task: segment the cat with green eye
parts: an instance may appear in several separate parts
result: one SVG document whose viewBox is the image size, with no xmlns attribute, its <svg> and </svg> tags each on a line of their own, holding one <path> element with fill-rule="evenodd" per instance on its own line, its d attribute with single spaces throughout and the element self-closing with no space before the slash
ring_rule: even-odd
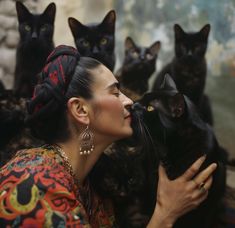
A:
<svg viewBox="0 0 235 228">
<path fill-rule="evenodd" d="M 82 56 L 91 57 L 97 59 L 112 71 L 113 71 L 115 64 L 115 55 L 114 51 L 115 45 L 115 28 L 116 14 L 114 10 L 110 10 L 106 15 L 101 23 L 93 23 L 85 25 L 76 19 L 71 16 L 68 20 L 69 26 L 73 35 L 76 47 Z"/>
<path fill-rule="evenodd" d="M 54 24 L 56 9 L 55 3 L 50 3 L 46 8 L 43 13 L 39 14 L 32 14 L 22 2 L 18 1 L 16 3 L 16 8 L 18 20 L 18 27 L 20 38 L 17 49 L 16 56 L 16 63 L 14 83 L 14 92 L 17 96 L 22 97 L 31 97 L 36 80 L 36 75 L 40 72 L 46 61 L 47 57 L 54 47 L 53 38 L 54 28 Z"/>
</svg>

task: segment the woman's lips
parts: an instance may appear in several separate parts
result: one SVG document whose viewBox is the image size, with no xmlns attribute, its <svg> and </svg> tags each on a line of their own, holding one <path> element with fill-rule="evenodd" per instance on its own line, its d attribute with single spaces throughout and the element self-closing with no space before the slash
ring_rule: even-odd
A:
<svg viewBox="0 0 235 228">
<path fill-rule="evenodd" d="M 128 115 L 123 118 L 125 119 L 131 119 L 131 115 Z"/>
</svg>

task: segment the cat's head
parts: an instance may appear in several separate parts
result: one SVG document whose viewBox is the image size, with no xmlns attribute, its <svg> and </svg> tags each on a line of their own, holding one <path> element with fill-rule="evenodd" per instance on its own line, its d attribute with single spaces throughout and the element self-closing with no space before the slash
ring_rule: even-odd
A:
<svg viewBox="0 0 235 228">
<path fill-rule="evenodd" d="M 18 18 L 19 26 L 19 30 L 21 41 L 21 42 L 29 44 L 30 43 L 34 44 L 32 43 L 52 42 L 53 38 L 54 28 L 54 22 L 56 10 L 56 6 L 55 3 L 50 3 L 46 8 L 42 14 L 33 14 L 27 9 L 25 5 L 19 1 L 17 1 L 16 4 L 16 9 Z"/>
<path fill-rule="evenodd" d="M 176 24 L 174 25 L 175 39 L 175 51 L 176 57 L 182 60 L 183 61 L 195 61 L 199 60 L 204 57 L 207 49 L 208 38 L 210 30 L 210 25 L 206 24 L 200 31 L 196 32 L 185 32 L 180 25 Z"/>
<path fill-rule="evenodd" d="M 156 112 L 160 114 L 161 116 L 165 116 L 171 119 L 177 119 L 181 117 L 182 117 L 186 110 L 185 107 L 185 99 L 184 95 L 179 92 L 174 81 L 173 80 L 170 75 L 166 74 L 160 88 L 158 91 L 146 93 L 139 102 L 144 106 L 146 111 L 149 112 Z"/>
<path fill-rule="evenodd" d="M 130 78 L 130 80 L 139 80 L 148 79 L 155 70 L 155 66 L 158 53 L 160 49 L 160 41 L 157 41 L 147 47 L 142 46 L 138 46 L 133 40 L 131 37 L 127 37 L 125 41 L 125 56 L 123 66 L 123 70 L 131 72 L 132 71 L 142 71 L 147 73 L 143 74 L 143 78 L 138 79 L 139 78 Z M 133 77 L 135 76 L 134 74 Z"/>
<path fill-rule="evenodd" d="M 133 108 L 142 118 L 147 126 L 151 136 L 152 136 L 153 140 L 163 141 L 165 128 L 170 130 L 175 129 L 175 125 L 185 120 L 188 116 L 188 109 L 186 100 L 185 96 L 178 91 L 174 82 L 172 78 L 167 74 L 164 79 L 160 89 L 158 91 L 150 92 L 146 93 L 138 102 L 134 103 Z"/>
<path fill-rule="evenodd" d="M 115 40 L 115 28 L 116 14 L 114 10 L 110 10 L 106 15 L 101 23 L 94 23 L 85 25 L 76 19 L 71 17 L 68 20 L 69 26 L 71 30 L 77 48 L 81 55 L 88 57 L 92 57 L 98 60 L 108 67 L 111 70 L 113 70 L 115 62 L 114 54 Z"/>
</svg>

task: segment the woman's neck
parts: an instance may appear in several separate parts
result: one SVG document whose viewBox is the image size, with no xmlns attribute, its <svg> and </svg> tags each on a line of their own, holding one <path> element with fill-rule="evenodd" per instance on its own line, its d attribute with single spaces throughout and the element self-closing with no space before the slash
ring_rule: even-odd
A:
<svg viewBox="0 0 235 228">
<path fill-rule="evenodd" d="M 65 142 L 56 144 L 65 152 L 67 156 L 69 161 L 72 166 L 73 171 L 76 177 L 79 181 L 82 184 L 93 167 L 103 152 L 107 147 L 107 142 L 106 144 L 102 144 L 94 145 L 94 149 L 90 154 L 82 155 L 80 153 L 80 145 L 78 140 L 72 140 L 72 139 Z"/>
</svg>

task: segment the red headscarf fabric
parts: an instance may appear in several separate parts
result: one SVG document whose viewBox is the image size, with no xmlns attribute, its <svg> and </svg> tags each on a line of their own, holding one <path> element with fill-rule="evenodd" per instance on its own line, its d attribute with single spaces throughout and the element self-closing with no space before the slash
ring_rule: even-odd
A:
<svg viewBox="0 0 235 228">
<path fill-rule="evenodd" d="M 52 109 L 58 107 L 58 105 L 65 105 L 66 101 L 65 93 L 70 82 L 78 62 L 80 58 L 79 52 L 75 48 L 68 46 L 64 45 L 60 45 L 54 49 L 48 57 L 46 62 L 46 66 L 43 69 L 39 76 L 39 80 L 34 90 L 33 98 L 27 103 L 28 115 L 29 113 L 28 119 L 40 115 L 45 112 L 50 111 L 49 109 Z"/>
</svg>

